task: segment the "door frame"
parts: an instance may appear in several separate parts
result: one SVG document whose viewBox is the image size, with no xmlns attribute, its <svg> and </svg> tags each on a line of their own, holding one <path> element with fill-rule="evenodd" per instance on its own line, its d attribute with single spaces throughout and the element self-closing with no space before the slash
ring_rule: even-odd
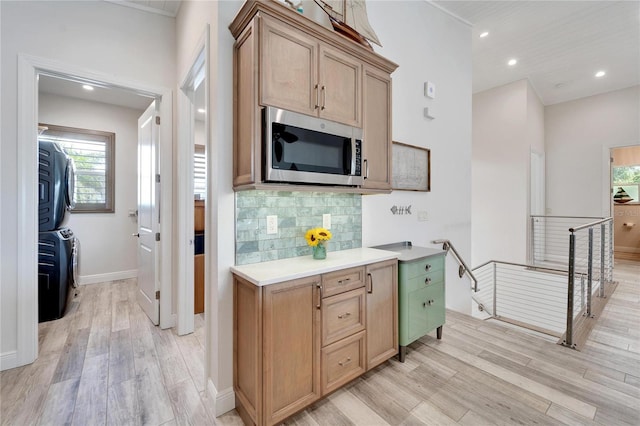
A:
<svg viewBox="0 0 640 426">
<path fill-rule="evenodd" d="M 209 70 L 210 65 L 209 50 L 209 44 L 210 26 L 207 24 L 197 44 L 189 62 L 189 68 L 182 79 L 182 83 L 177 95 L 178 101 L 178 125 L 177 176 L 186 178 L 178 181 L 178 236 L 177 247 L 178 251 L 177 330 L 177 335 L 184 335 L 194 332 L 194 208 L 193 185 L 193 178 L 194 134 L 194 119 L 196 114 L 192 97 L 194 84 L 201 78 L 205 93 L 205 151 L 209 163 L 211 151 L 210 141 L 211 135 L 210 129 Z M 207 302 L 209 278 L 211 274 L 207 273 L 210 256 L 209 250 L 205 250 L 205 324 L 207 316 Z M 205 200 L 205 216 L 211 205 L 211 199 L 207 196 Z M 212 230 L 205 227 L 205 239 L 212 238 Z M 211 177 L 207 174 L 207 189 Z"/>
<path fill-rule="evenodd" d="M 172 301 L 172 185 L 173 176 L 172 153 L 172 89 L 148 85 L 140 82 L 116 78 L 110 75 L 31 55 L 18 54 L 18 113 L 17 138 L 23 142 L 18 144 L 18 236 L 17 247 L 20 284 L 17 288 L 17 365 L 24 365 L 35 361 L 38 355 L 38 310 L 34 309 L 38 300 L 37 262 L 38 242 L 37 191 L 38 180 L 37 149 L 38 101 L 38 75 L 41 73 L 124 89 L 146 96 L 155 97 L 160 103 L 160 111 L 162 119 L 160 133 L 161 213 L 162 221 L 160 225 L 161 239 L 160 246 L 161 264 L 160 275 L 161 279 L 160 320 L 161 329 L 174 326 L 175 318 L 171 311 Z"/>
</svg>

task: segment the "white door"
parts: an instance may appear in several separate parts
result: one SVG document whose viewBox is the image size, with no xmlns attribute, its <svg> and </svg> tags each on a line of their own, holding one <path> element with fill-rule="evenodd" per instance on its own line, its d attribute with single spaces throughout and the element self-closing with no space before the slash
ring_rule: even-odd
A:
<svg viewBox="0 0 640 426">
<path fill-rule="evenodd" d="M 159 124 L 156 100 L 154 101 L 138 120 L 138 260 L 137 301 L 155 325 L 159 324 L 159 283 L 158 279 L 159 253 L 159 214 L 160 210 L 159 189 L 160 185 L 157 170 L 159 150 Z"/>
</svg>

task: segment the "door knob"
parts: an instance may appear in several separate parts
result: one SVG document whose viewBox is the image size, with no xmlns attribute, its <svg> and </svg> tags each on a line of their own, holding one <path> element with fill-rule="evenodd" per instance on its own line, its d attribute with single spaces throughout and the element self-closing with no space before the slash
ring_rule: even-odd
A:
<svg viewBox="0 0 640 426">
<path fill-rule="evenodd" d="M 139 238 L 140 236 L 140 234 L 138 233 L 134 233 L 131 235 Z"/>
</svg>

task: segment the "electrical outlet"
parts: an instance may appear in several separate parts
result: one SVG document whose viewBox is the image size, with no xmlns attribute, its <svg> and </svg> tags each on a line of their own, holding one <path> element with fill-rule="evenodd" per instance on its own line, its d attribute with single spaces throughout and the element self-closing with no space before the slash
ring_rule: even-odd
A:
<svg viewBox="0 0 640 426">
<path fill-rule="evenodd" d="M 267 234 L 276 234 L 278 231 L 278 222 L 277 215 L 270 215 L 266 217 L 267 221 Z"/>
<path fill-rule="evenodd" d="M 428 221 L 428 215 L 427 211 L 423 210 L 419 210 L 418 213 L 418 221 Z"/>
<path fill-rule="evenodd" d="M 331 229 L 331 215 L 329 214 L 323 214 L 323 228 L 327 229 Z"/>
</svg>

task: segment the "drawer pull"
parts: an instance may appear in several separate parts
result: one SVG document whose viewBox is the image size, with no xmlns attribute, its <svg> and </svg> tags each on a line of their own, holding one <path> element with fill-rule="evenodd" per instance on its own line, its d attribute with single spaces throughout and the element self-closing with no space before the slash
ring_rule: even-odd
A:
<svg viewBox="0 0 640 426">
<path fill-rule="evenodd" d="M 431 283 L 432 279 L 429 277 L 428 276 L 425 280 L 425 284 L 427 285 Z"/>
<path fill-rule="evenodd" d="M 316 283 L 316 285 L 319 291 L 318 290 L 319 299 L 318 297 L 318 302 L 316 306 L 317 309 L 321 309 L 322 297 L 322 287 L 321 283 Z"/>
<path fill-rule="evenodd" d="M 426 264 L 425 267 L 425 271 L 429 271 L 432 267 L 432 265 L 430 264 Z"/>
<path fill-rule="evenodd" d="M 350 278 L 347 278 L 343 280 L 339 280 L 338 283 L 339 285 L 343 285 L 348 283 L 350 280 Z"/>
<path fill-rule="evenodd" d="M 350 312 L 346 312 L 346 313 L 339 315 L 338 316 L 339 319 L 341 319 L 349 317 L 351 314 Z"/>
<path fill-rule="evenodd" d="M 337 363 L 341 366 L 343 366 L 351 362 L 351 358 L 349 357 L 344 361 L 340 361 Z"/>
<path fill-rule="evenodd" d="M 434 304 L 434 300 L 427 300 L 427 301 L 423 303 L 423 307 L 426 308 L 428 306 L 430 306 Z"/>
</svg>

